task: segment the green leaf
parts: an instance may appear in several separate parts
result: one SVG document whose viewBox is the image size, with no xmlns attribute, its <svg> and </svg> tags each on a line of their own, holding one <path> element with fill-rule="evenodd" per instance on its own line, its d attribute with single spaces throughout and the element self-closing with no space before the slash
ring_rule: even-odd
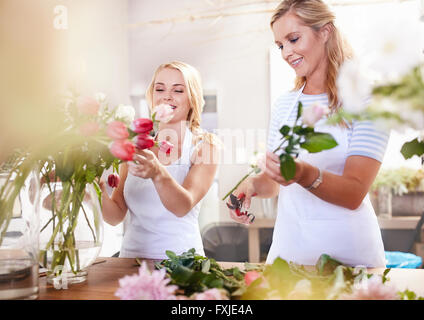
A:
<svg viewBox="0 0 424 320">
<path fill-rule="evenodd" d="M 405 159 L 409 159 L 415 155 L 420 156 L 424 154 L 424 143 L 423 141 L 419 142 L 417 137 L 414 140 L 404 143 L 401 149 L 401 152 Z"/>
<path fill-rule="evenodd" d="M 168 257 L 172 260 L 174 260 L 178 257 L 177 256 L 173 251 L 167 250 L 165 252 Z"/>
<path fill-rule="evenodd" d="M 298 126 L 298 129 L 296 129 L 295 133 L 299 135 L 306 135 L 314 133 L 314 129 L 313 127 L 303 126 L 305 127 Z"/>
<path fill-rule="evenodd" d="M 97 175 L 97 168 L 95 166 L 91 165 L 88 165 L 85 174 L 85 178 L 88 183 L 92 183 L 96 177 Z"/>
<path fill-rule="evenodd" d="M 284 153 L 280 155 L 280 172 L 286 181 L 288 181 L 294 178 L 296 171 L 296 164 L 293 158 L 293 157 L 288 154 Z"/>
<path fill-rule="evenodd" d="M 201 271 L 205 273 L 208 273 L 210 269 L 211 264 L 210 260 L 204 260 L 202 263 L 202 267 Z"/>
<path fill-rule="evenodd" d="M 285 125 L 281 127 L 280 132 L 285 138 L 289 133 L 290 131 L 290 127 L 287 125 Z"/>
<path fill-rule="evenodd" d="M 320 275 L 327 275 L 332 274 L 337 267 L 344 264 L 339 261 L 330 257 L 328 254 L 322 254 L 318 260 L 315 267 Z"/>
<path fill-rule="evenodd" d="M 338 144 L 332 136 L 331 134 L 319 132 L 315 132 L 311 134 L 305 136 L 305 142 L 304 142 L 300 144 L 301 148 L 305 149 L 311 153 L 322 152 L 320 151 L 331 149 L 337 146 Z"/>
<path fill-rule="evenodd" d="M 382 279 L 382 283 L 384 283 L 390 279 L 387 277 L 387 275 L 390 271 L 391 270 L 389 267 L 387 270 L 386 268 L 384 272 L 383 273 Z"/>
<path fill-rule="evenodd" d="M 181 285 L 185 285 L 188 284 L 189 280 L 192 276 L 194 272 L 194 271 L 186 267 L 179 265 L 172 271 L 171 276 L 171 277 L 177 284 Z"/>
<path fill-rule="evenodd" d="M 297 114 L 296 123 L 297 121 L 301 116 L 303 111 L 303 105 L 299 100 Z"/>
</svg>

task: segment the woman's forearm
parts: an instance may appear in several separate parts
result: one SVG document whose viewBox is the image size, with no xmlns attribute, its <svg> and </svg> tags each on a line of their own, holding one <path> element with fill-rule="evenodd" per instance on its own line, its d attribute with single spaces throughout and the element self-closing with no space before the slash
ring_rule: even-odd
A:
<svg viewBox="0 0 424 320">
<path fill-rule="evenodd" d="M 275 197 L 279 194 L 280 186 L 280 185 L 264 173 L 262 173 L 258 175 L 251 178 L 255 191 L 257 197 L 262 198 L 271 198 Z"/>
<path fill-rule="evenodd" d="M 191 210 L 194 205 L 194 201 L 192 196 L 190 192 L 180 185 L 169 173 L 164 167 L 161 167 L 158 172 L 152 180 L 157 191 L 161 201 L 165 208 L 176 215 L 176 216 L 181 217 L 187 214 Z"/>
<path fill-rule="evenodd" d="M 367 179 L 360 179 L 356 174 L 347 174 L 339 175 L 326 171 L 322 171 L 322 182 L 318 188 L 309 190 L 315 195 L 321 199 L 330 203 L 344 207 L 351 210 L 354 210 L 358 208 L 367 194 L 378 169 L 374 170 L 366 170 L 370 173 Z M 315 180 L 318 176 L 319 172 L 317 168 L 308 164 L 307 163 L 304 169 L 305 173 L 301 179 L 297 182 L 304 187 L 309 187 Z"/>
<path fill-rule="evenodd" d="M 118 224 L 124 220 L 127 210 L 127 208 L 122 208 L 105 193 L 107 192 L 102 192 L 102 212 L 104 221 L 113 226 L 117 225 Z"/>
</svg>

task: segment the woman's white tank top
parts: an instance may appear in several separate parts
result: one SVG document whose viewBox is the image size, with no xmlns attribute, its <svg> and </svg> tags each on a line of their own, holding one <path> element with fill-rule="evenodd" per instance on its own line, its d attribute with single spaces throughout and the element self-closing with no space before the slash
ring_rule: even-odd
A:
<svg viewBox="0 0 424 320">
<path fill-rule="evenodd" d="M 167 250 L 173 251 L 178 255 L 195 247 L 196 253 L 204 255 L 203 245 L 200 233 L 198 219 L 201 201 L 189 212 L 183 217 L 178 217 L 164 207 L 151 179 L 145 179 L 134 176 L 129 172 L 124 187 L 124 196 L 128 209 L 128 214 L 125 232 L 123 242 L 120 253 L 120 257 L 159 259 L 167 259 L 165 252 Z M 191 165 L 191 156 L 195 148 L 192 144 L 192 132 L 187 128 L 185 134 L 180 160 L 179 159 L 165 167 L 172 177 L 181 185 L 189 172 Z M 168 197 L 173 197 L 173 194 L 169 194 Z"/>
</svg>

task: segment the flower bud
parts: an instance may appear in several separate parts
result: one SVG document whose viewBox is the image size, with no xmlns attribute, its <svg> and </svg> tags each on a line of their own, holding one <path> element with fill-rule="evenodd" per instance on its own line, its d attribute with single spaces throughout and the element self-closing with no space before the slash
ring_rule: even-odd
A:
<svg viewBox="0 0 424 320">
<path fill-rule="evenodd" d="M 153 124 L 152 120 L 145 118 L 139 118 L 133 121 L 134 127 L 134 132 L 139 133 L 149 133 L 153 128 Z"/>
<path fill-rule="evenodd" d="M 123 140 L 128 138 L 129 137 L 129 133 L 126 126 L 123 122 L 119 121 L 113 121 L 109 123 L 107 127 L 106 132 L 109 137 L 114 140 Z"/>
<path fill-rule="evenodd" d="M 116 140 L 111 144 L 110 149 L 110 151 L 115 157 L 120 159 L 124 161 L 131 161 L 135 152 L 135 147 L 133 143 L 132 143 L 128 140 Z"/>
<path fill-rule="evenodd" d="M 99 112 L 100 105 L 96 100 L 90 97 L 79 97 L 77 100 L 77 105 L 76 105 L 78 110 L 81 114 L 90 115 L 95 115 Z"/>
<path fill-rule="evenodd" d="M 108 184 L 111 188 L 115 188 L 118 187 L 120 179 L 118 175 L 116 174 L 110 174 L 108 177 Z"/>
<path fill-rule="evenodd" d="M 154 142 L 153 138 L 150 135 L 146 134 L 140 134 L 137 136 L 137 140 L 136 144 L 137 148 L 143 150 L 143 149 L 147 149 L 153 147 L 155 143 Z"/>
</svg>

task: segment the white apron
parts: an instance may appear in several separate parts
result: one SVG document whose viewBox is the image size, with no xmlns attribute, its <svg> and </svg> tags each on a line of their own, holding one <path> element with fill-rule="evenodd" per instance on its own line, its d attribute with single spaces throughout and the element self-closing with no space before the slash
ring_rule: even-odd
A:
<svg viewBox="0 0 424 320">
<path fill-rule="evenodd" d="M 156 259 L 168 259 L 164 251 L 169 250 L 174 252 L 178 255 L 194 247 L 198 254 L 204 255 L 203 245 L 200 233 L 198 219 L 201 203 L 201 201 L 189 212 L 183 217 L 178 217 L 164 207 L 162 203 L 151 179 L 145 179 L 134 176 L 129 172 L 124 187 L 124 196 L 128 208 L 129 220 L 126 226 L 122 247 L 120 253 L 120 257 L 134 257 Z M 187 128 L 185 134 L 182 150 L 181 158 L 169 165 L 165 167 L 172 177 L 181 185 L 189 172 L 191 165 L 190 158 L 195 148 L 192 144 L 192 132 Z M 174 197 L 171 193 L 168 197 Z"/>
<path fill-rule="evenodd" d="M 280 186 L 278 205 L 278 211 L 273 234 L 273 239 L 266 263 L 271 264 L 277 256 L 286 260 L 305 265 L 315 265 L 320 255 L 325 253 L 349 266 L 385 267 L 385 256 L 381 233 L 376 216 L 368 195 L 364 199 L 361 205 L 355 210 L 350 210 L 324 201 L 302 187 L 295 183 L 286 187 Z M 337 147 L 317 153 L 300 152 L 298 159 L 306 162 L 321 169 L 338 175 L 342 175 L 348 151 L 348 130 L 337 126 L 324 125 L 326 120 L 322 118 L 315 126 L 316 131 L 330 133 L 338 143 Z M 282 121 L 281 125 L 287 122 L 289 116 L 298 103 L 303 87 L 297 93 L 286 118 Z"/>
</svg>

